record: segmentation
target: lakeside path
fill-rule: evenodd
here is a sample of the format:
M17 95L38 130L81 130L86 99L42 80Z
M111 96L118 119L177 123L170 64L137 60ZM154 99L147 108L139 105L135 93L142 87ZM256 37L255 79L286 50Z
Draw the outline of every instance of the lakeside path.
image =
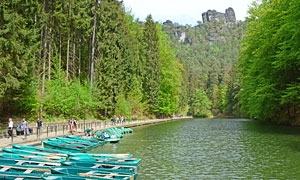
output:
M54 138L58 136L63 136L69 134L71 134L69 130L68 129L68 123L56 123L58 124L50 123L44 123L43 133L39 136L35 133L31 135L27 136L26 140L22 139L25 137L22 135L16 136L16 135L11 139L4 137L3 136L0 140L0 148L11 147L12 144L35 145L41 145L41 140L44 139L50 138ZM160 123L164 122L173 121L193 118L190 116L186 116L184 117L176 117L172 118L160 119L142 120L128 121L125 123L118 123L114 125L111 125L110 122L106 121L92 121L80 122L77 127L77 132L74 133L74 135L78 135L80 136L84 135L84 129L93 127L95 132L96 131L113 127L132 127L148 125Z

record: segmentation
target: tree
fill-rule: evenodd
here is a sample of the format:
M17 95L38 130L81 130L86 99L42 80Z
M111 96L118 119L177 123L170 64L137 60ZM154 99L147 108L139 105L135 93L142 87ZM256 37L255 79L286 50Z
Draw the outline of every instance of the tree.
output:
M192 102L191 111L194 117L195 116L202 117L206 117L211 115L211 110L210 112L211 106L211 102L207 96L204 90L202 89L197 89L192 99Z
M157 110L158 104L159 87L161 78L160 80L161 65L159 59L160 54L159 49L159 38L156 27L151 15L147 15L146 22L144 28L143 38L144 46L145 50L143 56L145 64L145 76L143 80L144 101L148 102L149 108L150 112L154 112Z
M299 101L296 100L295 91L298 86L300 74L299 65L300 32L298 28L300 24L299 18L300 10L299 1L295 0L290 1L284 0L282 1L264 1L260 4L254 2L249 12L250 15L248 19L249 23L242 44L243 47L240 55L239 70L241 74L241 90L238 95L242 110L250 115L263 120L274 120L281 122L289 123L295 121L298 117L297 113L292 113L291 110L297 112Z

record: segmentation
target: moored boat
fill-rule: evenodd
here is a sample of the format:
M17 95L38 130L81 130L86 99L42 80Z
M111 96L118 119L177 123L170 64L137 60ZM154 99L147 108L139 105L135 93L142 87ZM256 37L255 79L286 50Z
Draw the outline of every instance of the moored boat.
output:
M92 142L97 143L100 145L103 145L104 141L94 138L82 137L71 135L66 135L66 137L72 139L83 140Z
M118 170L113 171L109 171L97 169L87 168L88 169L82 168L77 168L71 167L73 168L59 167L55 167L51 168L51 173L54 174L78 175L82 176L86 176L86 174L102 177L107 177L115 179L122 179L127 177L132 180L136 179L137 175L136 173L132 172L125 172Z
M42 140L44 147L57 149L62 150L73 152L86 152L86 148L77 146L72 146L68 144L56 141L50 141Z
M131 158L132 156L132 154L121 154L105 153L72 153L68 156L74 156L83 157L81 156L86 157L84 156L93 157L105 157L120 158Z
M65 161L61 163L64 166L81 167L86 168L103 169L117 169L128 172L137 172L138 168L138 166L118 165L103 163L93 163L89 162L75 161Z
M72 161L77 161L94 162L108 162L129 163L138 165L140 163L141 159L135 158L115 158L99 157L69 157L69 160Z
M38 147L25 145L17 145L13 144L12 147L16 149L27 150L33 150L39 152L53 153L58 154L64 154L64 156L66 156L70 153L67 151L59 150L51 148Z
M89 141L79 140L73 139L62 137L56 137L56 139L69 143L72 143L86 146L90 146L94 147L94 148L98 146L98 143L94 143Z

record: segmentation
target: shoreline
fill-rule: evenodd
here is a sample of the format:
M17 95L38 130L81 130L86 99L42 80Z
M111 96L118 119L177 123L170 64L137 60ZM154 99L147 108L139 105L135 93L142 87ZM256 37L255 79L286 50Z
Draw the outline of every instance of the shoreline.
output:
M59 136L63 136L71 134L66 128L66 132L65 133L64 129L61 131L52 131L53 132L48 133L48 127L49 127L53 130L53 127L55 127L54 129L59 129L59 127L57 126L52 126L47 126L47 133L46 135L44 131L40 137L34 134L27 136L27 140L23 140L24 135L15 136L12 141L12 139L4 138L0 139L1 143L0 148L4 148L11 147L12 144L20 144L25 145L38 146L42 145L41 140L44 139L51 138ZM142 120L129 121L125 123L120 123L115 125L111 125L109 121L109 123L105 122L100 122L100 126L95 123L95 127L94 131L97 131L113 127L135 127L149 125L161 123L165 122L176 121L186 119L190 119L194 117L190 116L185 116L183 117L178 117L162 119L158 119ZM78 129L79 129L74 135L80 136L84 135L83 123L81 122ZM93 123L89 124L84 123L84 125L87 129L89 126L93 127ZM66 126L68 127L68 123L64 123L63 128Z

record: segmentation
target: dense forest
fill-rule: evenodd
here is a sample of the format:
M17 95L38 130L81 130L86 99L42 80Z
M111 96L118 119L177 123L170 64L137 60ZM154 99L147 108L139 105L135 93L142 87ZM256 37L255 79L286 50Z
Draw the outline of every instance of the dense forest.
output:
M0 6L0 117L15 116L25 116L33 119L37 116L51 120L58 118L67 118L74 117L80 119L86 114L87 118L99 118L103 119L115 115L125 115L129 118L158 117L179 113L185 108L185 104L180 104L181 98L181 89L183 85L183 67L176 58L172 47L167 35L163 32L160 24L154 22L150 14L145 23L141 23L128 12L126 12L122 2L114 0L90 1L32 0L26 1L14 0L12 1L2 1Z
M15 116L25 116L33 119L40 117L50 120L61 119L73 117L83 119L85 115L89 118L105 119L115 115L125 115L129 118L143 118L162 117L174 114L201 116L219 115L240 116L238 101L236 95L239 90L238 82L236 77L235 66L240 48L240 41L246 26L246 22L228 23L223 21L202 23L194 27L175 24L162 25L154 21L150 14L144 23L133 16L130 12L126 12L122 2L114 0L90 1L63 1L59 0L43 1L34 0L26 1L12 0L14 1L3 1L0 6L0 46L2 50L0 56L0 117ZM185 34L185 40L179 40L174 34L180 32Z
M291 1L264 1L258 4L254 3L249 10L249 16L246 22L228 22L221 20L203 23L199 21L197 26L181 25L168 21L162 24L155 22L150 15L143 22L134 17L131 12L126 11L122 1L113 0L91 1L32 0L26 1L15 0L9 1L1 1L0 8L0 114L2 119L9 116L35 118L40 117L50 120L70 118L106 119L114 115L126 115L128 119L162 117L177 114L200 116L208 116L255 117L265 120L276 120L280 122L297 122L299 115L300 86L299 55L300 34L299 25L299 2L295 0Z
M265 0L260 3L254 3L250 9L247 27L244 38L242 42L242 49L240 55L240 60L238 64L238 69L241 75L241 81L240 83L241 89L238 95L242 110L248 114L262 120L270 120L278 123L295 124L299 124L300 86L300 8L300 0L281 0L267 1Z
M240 49L240 42L243 36L246 27L246 23L241 21L230 23L226 23L224 18L220 21L215 21L203 23L199 22L197 26L193 27L189 26L182 26L170 21L165 23L164 29L170 36L174 46L176 56L184 66L186 70L183 75L185 85L183 91L185 97L183 104L188 104L189 110L188 112L196 116L207 116L211 115L218 116L225 116L238 117L244 115L240 113L240 106L238 103L238 99L236 96L239 90L239 82L237 75L235 64L237 62Z

